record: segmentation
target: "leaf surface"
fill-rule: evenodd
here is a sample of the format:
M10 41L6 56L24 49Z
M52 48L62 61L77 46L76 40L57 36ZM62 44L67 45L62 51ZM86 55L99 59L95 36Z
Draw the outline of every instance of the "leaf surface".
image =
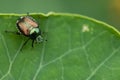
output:
M22 45L27 38L27 37L10 33L5 33L5 30L16 31L17 31L16 26L16 21L19 17L24 15L10 14L0 15L0 69L0 80L120 80L120 61L119 63L120 57L120 35L118 31L111 26L107 24L87 17L79 15L71 14L62 14L54 13L49 15L41 14L31 14L32 17L36 19L40 26L41 31L44 33L43 36L47 41L45 41L42 43L38 44L34 44L34 48L31 47L31 41L28 42L20 52Z

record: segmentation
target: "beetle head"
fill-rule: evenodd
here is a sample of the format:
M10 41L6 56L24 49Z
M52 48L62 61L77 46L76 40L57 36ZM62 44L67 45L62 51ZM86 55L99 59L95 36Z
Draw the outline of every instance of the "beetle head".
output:
M43 41L43 38L40 34L38 37L37 35L36 41L39 43Z

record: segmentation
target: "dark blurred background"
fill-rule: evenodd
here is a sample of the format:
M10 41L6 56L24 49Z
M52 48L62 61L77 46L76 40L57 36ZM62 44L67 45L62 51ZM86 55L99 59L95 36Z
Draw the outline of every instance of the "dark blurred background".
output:
M116 27L116 28L120 30L120 0L0 0L0 13L24 13L28 12L33 13L47 13L52 11L55 12L72 13L79 14L91 17L105 22L111 25Z

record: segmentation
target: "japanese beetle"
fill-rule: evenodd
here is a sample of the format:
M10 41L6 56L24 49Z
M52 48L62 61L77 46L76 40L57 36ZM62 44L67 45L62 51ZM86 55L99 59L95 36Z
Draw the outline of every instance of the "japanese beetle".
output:
M39 26L35 19L28 15L30 14L27 14L27 16L23 16L18 19L16 23L18 30L18 31L14 33L18 34L21 35L21 34L29 38L24 42L24 43L22 47L31 39L32 41L32 48L35 40L37 42L39 43L43 41L43 37L41 36L42 34L41 29L40 31ZM6 29L6 32L13 32L11 31L7 31Z

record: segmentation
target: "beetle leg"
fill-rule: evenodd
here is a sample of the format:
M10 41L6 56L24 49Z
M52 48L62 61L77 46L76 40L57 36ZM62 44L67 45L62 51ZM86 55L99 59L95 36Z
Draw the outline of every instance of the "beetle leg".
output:
M32 40L32 47L34 47L34 40Z
M21 48L22 51L23 48L30 39L29 37L23 44Z
M19 35L21 35L21 33L16 31L11 31L5 30L6 33L13 33Z

